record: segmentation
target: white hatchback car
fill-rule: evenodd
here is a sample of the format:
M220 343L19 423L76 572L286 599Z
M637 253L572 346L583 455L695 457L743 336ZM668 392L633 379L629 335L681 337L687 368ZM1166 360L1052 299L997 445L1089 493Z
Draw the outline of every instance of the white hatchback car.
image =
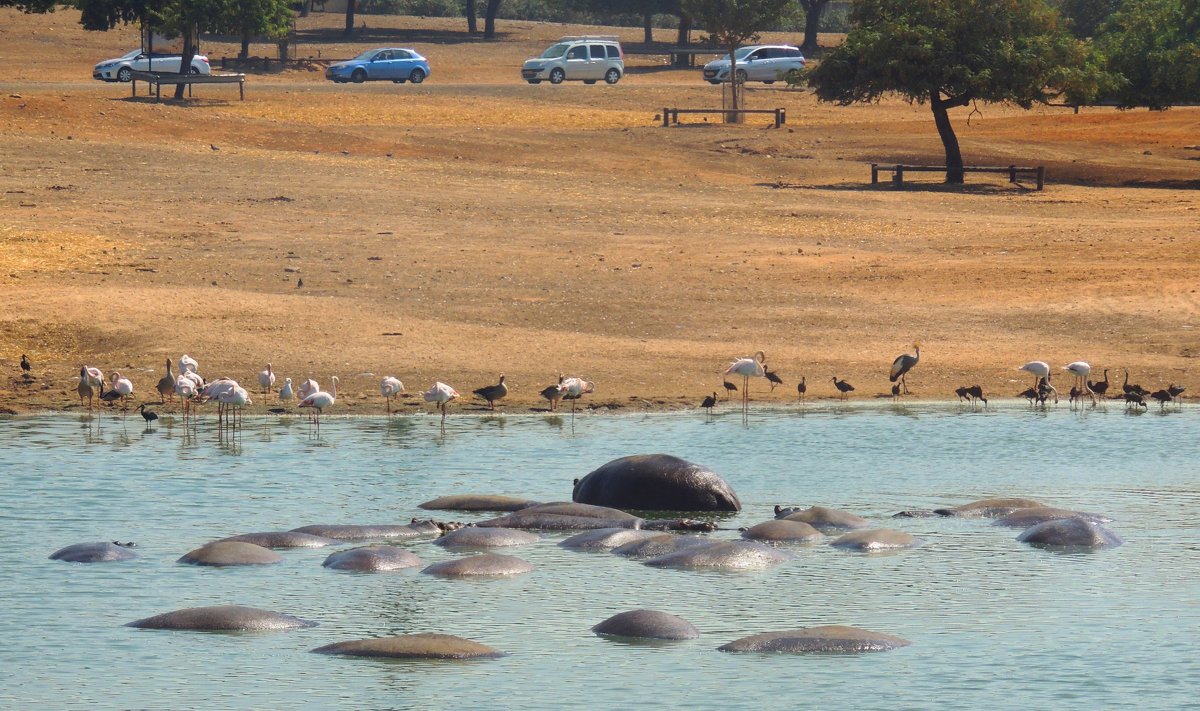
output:
M565 37L547 49L539 57L525 61L521 70L522 78L531 84L538 84L545 80L558 85L565 80L577 80L591 85L602 79L609 84L616 84L624 74L623 51L618 41L611 37L584 37Z
M807 62L798 47L787 45L755 45L738 48L735 52L739 82L758 81L769 84L782 80L789 71L803 69ZM731 63L728 54L721 58L707 63L703 69L703 78L711 84L716 84L729 81Z
M118 58L103 61L95 65L93 72L94 79L112 82L129 82L133 71L152 71L158 73L179 73L182 56L176 53L147 53L140 49L135 49ZM202 55L196 55L191 62L190 73L207 75L212 73L208 58Z

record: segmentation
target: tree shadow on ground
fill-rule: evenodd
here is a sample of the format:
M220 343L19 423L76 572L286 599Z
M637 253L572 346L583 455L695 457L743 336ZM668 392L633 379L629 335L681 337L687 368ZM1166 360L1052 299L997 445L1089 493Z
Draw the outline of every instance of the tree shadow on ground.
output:
M169 97L165 91L161 100L156 99L153 95L147 96L142 95L134 97L129 96L108 99L112 101L135 104L156 105L166 105L183 108L214 108L230 106L241 102L233 100L214 98L185 97L182 101L174 99L174 89L173 86Z
M508 37L508 33L497 33L493 40L484 40L481 34L472 35L464 31L456 31L415 28L360 28L354 30L350 36L345 36L343 28L316 28L297 31L295 37L296 44L327 44L368 43L389 44L404 43L441 44L445 45L487 43L504 41Z
M851 182L816 184L789 183L778 181L772 182L755 183L755 187L785 190L808 190L898 192L933 193L949 193L975 195L1004 195L1038 193L1035 188L1019 184L957 184L935 183L905 183L899 187L893 186L890 182L878 184Z

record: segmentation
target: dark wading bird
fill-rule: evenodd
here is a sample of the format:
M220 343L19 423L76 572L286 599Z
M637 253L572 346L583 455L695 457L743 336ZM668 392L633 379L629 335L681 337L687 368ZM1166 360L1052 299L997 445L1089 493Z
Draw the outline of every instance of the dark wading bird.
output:
M508 393L508 389L505 383L505 374L500 374L498 384L485 386L474 390L473 394L487 401L490 409L494 410L496 401L504 398Z
M1094 382L1089 381L1086 383L1088 390L1098 397L1103 398L1109 388L1108 369L1103 370L1104 378L1102 381Z
M1124 394L1136 393L1144 397L1150 394L1150 392L1138 384L1129 384L1129 373L1128 369L1124 369L1124 381L1122 387Z
M1181 394L1186 390L1186 386L1177 386L1172 383L1168 386L1167 390L1171 395L1174 400L1178 403Z
M967 391L969 389L965 386L955 388L955 393L960 401L966 401L970 403L971 399Z
M899 379L903 394L910 394L905 382L905 375L914 367L918 364L920 357L920 345L919 342L913 344L915 350L914 354L904 354L896 358L892 364L889 377L889 381L894 383Z
M139 411L147 426L147 429L152 429L152 423L159 418L158 414L154 412L145 410L146 405L144 403L139 406Z
M772 392L777 385L782 385L783 382L776 372L766 370L764 366L764 374L767 380L771 383L770 389Z
M712 409L717 403L717 393L715 391L710 395L705 397L700 406L708 411L708 415L712 413Z
M802 375L800 381L797 385L798 398L802 403L805 399L807 388L805 376Z
M26 354L22 354L20 363L20 367L23 372L23 375L28 375L31 370L31 365Z
M835 386L841 395L842 399L846 399L848 393L854 391L855 388L844 379L840 381L833 375L832 380Z
M1163 409L1167 403L1172 401L1173 397L1167 389L1162 389L1151 393L1150 397L1160 403L1160 409Z
M731 396L731 393L738 390L737 386L733 383L727 380L723 381L723 386L726 391L726 397L727 401Z
M897 383L891 386L891 396L893 401L899 399L901 391L901 384Z
M1126 392L1123 397L1125 401L1127 409L1131 407L1135 409L1139 406L1143 408L1147 407L1144 397L1139 392Z
M981 385L976 384L965 389L967 395L969 395L973 402L977 400L983 402L985 407L987 407L988 400L984 396Z

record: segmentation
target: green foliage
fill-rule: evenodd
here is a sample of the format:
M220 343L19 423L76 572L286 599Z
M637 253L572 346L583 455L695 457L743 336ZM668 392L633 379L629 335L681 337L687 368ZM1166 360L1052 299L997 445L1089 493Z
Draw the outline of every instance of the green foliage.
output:
M962 106L972 101L1011 102L1026 108L1069 92L1078 95L1086 94L1095 70L1083 44L1059 29L1057 15L1040 0L858 0L851 15L852 27L844 43L826 55L821 63L809 73L809 81L820 99L845 104L878 100L885 94L896 93L911 101L924 102L942 98Z
M245 36L255 36L278 40L286 37L291 29L292 13L288 0L232 0L233 21L238 31Z
M1123 107L1144 106L1158 109L1179 103L1200 101L1200 0L1126 0L1122 10L1112 16L1101 28L1096 40L1098 52L1104 59L1106 68L1115 78L1111 93Z
M732 49L757 39L760 33L777 22L788 4L788 0L681 0L682 10L691 16L699 26L706 30L710 39L719 46Z
M1069 31L1078 38L1087 38L1095 35L1099 27L1104 21L1121 7L1123 0L1052 0L1051 4L1061 15Z

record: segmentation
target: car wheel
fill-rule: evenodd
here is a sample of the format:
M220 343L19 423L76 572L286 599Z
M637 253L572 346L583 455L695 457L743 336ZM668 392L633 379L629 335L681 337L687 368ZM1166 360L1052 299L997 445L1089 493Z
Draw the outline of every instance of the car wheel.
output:
M200 70L199 68L195 66L191 66L190 68L190 72L188 72L192 75L198 75L200 74Z
M716 80L705 80L712 85L716 85L720 84L720 81Z
M367 74L365 70L359 68L352 73L351 80L356 83L362 83L367 79Z
M612 85L617 84L621 77L621 72L613 67L606 72L604 79L606 83Z
M744 83L748 80L748 76L745 70L737 70L737 81L740 83Z
M528 83L532 85L536 85L541 83L541 80L537 79L532 79L534 80L528 80Z
M422 69L418 68L414 68L409 76L409 80L414 84L419 84L423 82L425 78L425 73Z
M763 83L767 85L771 85L775 83L775 80L764 80Z
M117 73L117 80L120 82L127 82L131 81L131 76L132 72L131 68L127 67L122 67Z
M565 78L565 72L560 68L554 68L549 75L549 80L551 84L561 84Z
M597 80L583 80L584 85L593 85L597 83Z

